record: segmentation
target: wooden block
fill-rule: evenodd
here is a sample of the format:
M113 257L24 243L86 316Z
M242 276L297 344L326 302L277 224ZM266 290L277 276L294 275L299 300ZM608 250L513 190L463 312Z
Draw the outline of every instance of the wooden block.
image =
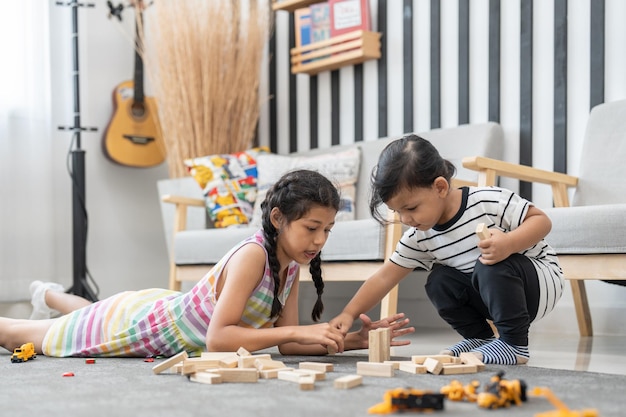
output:
M278 379L281 380L298 383L301 390L310 390L314 389L314 385L315 379L313 375L303 375L302 373L296 372L299 370L279 370L278 375Z
M327 347L327 354L331 356L336 354L337 352L337 351L334 347L328 346Z
M442 363L461 363L460 358L454 356L448 355L413 355L412 358L412 362L418 364L424 364L425 360L429 358L435 359Z
M476 228L476 231L475 231L478 236L480 240L484 240L490 238L491 234L487 226L483 223L479 223Z
M394 376L394 372L393 365L388 363L368 362L357 362L357 374L360 375L369 376L392 377Z
M284 368L280 368L267 370L259 370L259 374L260 378L265 379L275 379L278 377L278 373L282 371L292 371L295 369L291 368L286 368L288 367Z
M469 352L462 352L459 356L460 359L463 364L474 365L476 366L478 371L482 371L486 368L485 367L484 363L475 355Z
M293 372L298 373L303 376L311 376L313 377L315 381L319 381L327 379L326 378L326 373L322 371L315 370L309 369L298 369L293 371Z
M220 368L212 372L220 374L223 382L258 382L258 370L255 368Z
M186 351L183 351L171 357L156 365L152 369L155 374L159 374L164 371L170 368L177 363L183 361L189 357Z
M476 373L478 370L476 365L460 364L451 364L449 365L443 366L442 370L442 374L447 375L465 374L472 373Z
M299 363L299 369L310 369L325 372L331 372L334 370L334 366L332 363L318 362L303 362Z
M221 361L216 359L207 359L200 357L198 358L189 358L184 360L180 372L183 375L188 375L192 374L196 372L204 371L208 369L213 369L221 367Z
M399 370L401 371L410 373L415 374L424 374L428 371L425 365L423 365L412 363L400 363L399 366Z
M255 360L258 359L270 359L271 361L271 355L269 354L258 354L260 355L240 356L238 359L238 367L241 368L254 368L255 366Z
M236 353L240 356L251 356L251 353L244 348L242 347L240 347L237 351Z
M370 362L383 362L390 359L390 344L391 340L390 337L391 333L389 328L381 328L369 331L368 336L369 345L368 352Z
M224 358L237 355L237 352L202 352L200 357L203 359L211 359L220 360Z
M302 376L300 380L298 382L300 390L314 390L315 382L314 378L311 376Z
M254 360L254 367L259 370L270 370L275 369L286 368L286 366L283 362L270 359L258 358Z
M224 357L220 360L221 368L234 368L238 367L239 356L235 353L231 355Z
M361 375L347 375L334 380L334 387L338 389L349 389L358 386L362 384L362 379L363 379Z
M443 364L438 360L434 358L430 357L427 357L423 364L426 368L429 373L437 375L441 373L443 368Z
M400 364L405 363L413 363L409 361L387 360L382 363L390 364L392 365L394 370L398 370L400 368Z
M222 383L222 377L220 374L207 372L203 370L202 372L198 372L190 375L189 377L190 381L202 383L207 384L217 384Z

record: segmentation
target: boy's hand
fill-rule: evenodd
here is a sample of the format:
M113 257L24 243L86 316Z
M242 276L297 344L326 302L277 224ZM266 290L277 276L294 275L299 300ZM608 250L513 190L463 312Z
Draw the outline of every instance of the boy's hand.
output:
M352 325L354 320L348 313L342 313L330 320L329 324L334 328L338 329L345 338Z
M509 257L512 253L508 235L497 229L493 228L488 230L491 232L491 237L480 241L477 246L481 252L481 256L479 258L480 262L486 265L493 265Z
M405 317L404 313L399 313L374 322L366 315L362 313L359 317L363 324L359 331L349 334L346 340L346 350L351 349L367 349L369 346L369 331L381 328L391 328L391 346L401 346L410 344L409 340L396 340L396 338L412 333L416 330L412 327L406 327L409 323L409 319Z

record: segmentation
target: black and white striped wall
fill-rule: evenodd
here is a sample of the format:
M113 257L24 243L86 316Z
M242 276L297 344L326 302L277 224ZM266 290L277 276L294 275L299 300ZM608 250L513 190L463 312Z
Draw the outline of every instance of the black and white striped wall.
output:
M626 1L616 0L369 0L373 29L382 33L382 59L313 76L290 74L289 50L293 45L293 15L282 10L275 13L275 34L269 46L270 55L263 78L262 94L269 99L263 109L259 129L259 141L279 153L284 153L403 134L468 123L495 121L502 123L506 137L505 160L576 175L588 111L594 104L626 98ZM549 189L506 181L505 186L515 189L542 207L552 205Z

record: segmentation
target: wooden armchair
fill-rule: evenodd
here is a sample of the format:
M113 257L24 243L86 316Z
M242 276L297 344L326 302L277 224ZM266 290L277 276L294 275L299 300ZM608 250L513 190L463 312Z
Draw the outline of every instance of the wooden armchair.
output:
M626 158L626 100L602 104L592 108L586 129L578 177L533 168L482 157L463 158L463 167L479 172L479 185L494 185L497 177L502 176L531 182L547 184L551 186L555 208L544 209L554 223L547 240L556 251L566 278L570 281L580 335L593 336L591 317L584 280L626 280L626 187L624 162ZM571 186L575 188L573 200L570 206L568 191Z

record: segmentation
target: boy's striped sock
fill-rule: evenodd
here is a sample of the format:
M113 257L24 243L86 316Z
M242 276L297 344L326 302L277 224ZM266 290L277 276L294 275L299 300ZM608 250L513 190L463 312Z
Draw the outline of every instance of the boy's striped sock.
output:
M440 354L445 355L458 356L462 352L469 352L494 340L497 340L493 337L486 339L471 338L465 339L460 342L445 349L440 352Z
M529 351L527 346L519 346L511 345L499 339L494 340L470 351L473 353L486 364L494 364L509 365L524 364L528 362L530 356Z

